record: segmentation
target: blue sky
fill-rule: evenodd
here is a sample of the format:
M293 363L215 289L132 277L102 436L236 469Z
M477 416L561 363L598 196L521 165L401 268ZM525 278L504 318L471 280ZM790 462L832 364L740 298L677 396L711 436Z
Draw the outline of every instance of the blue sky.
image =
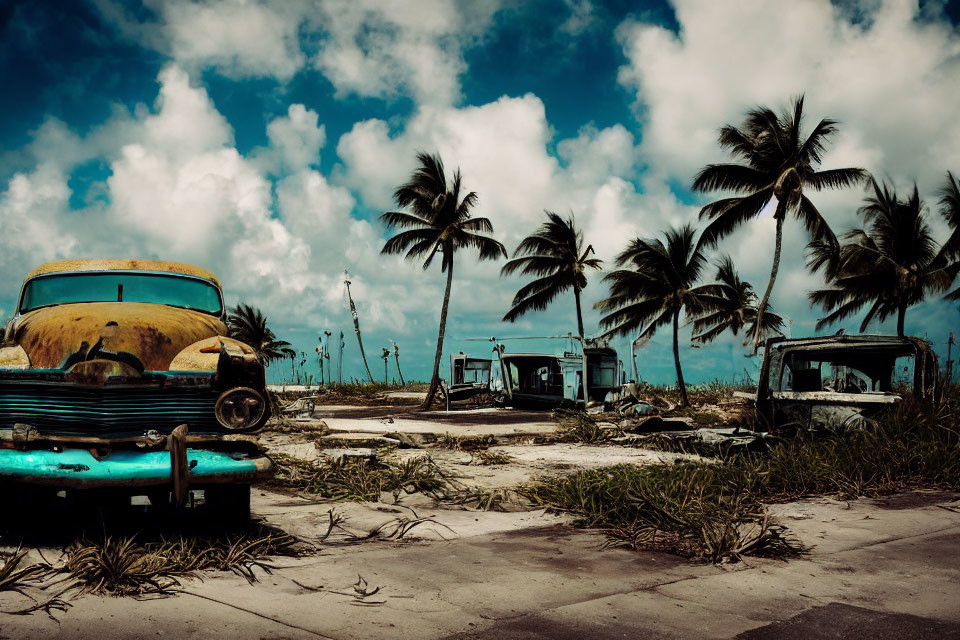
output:
M381 348L398 341L407 378L428 378L443 286L441 274L377 255L388 233L375 220L413 166L415 150L438 151L481 196L477 214L490 217L508 250L541 222L543 208L574 214L607 264L628 240L693 220L703 200L687 188L702 164L726 159L715 145L716 130L758 103L780 108L804 91L810 118L833 117L842 121L823 166L862 166L904 189L916 180L937 226L936 195L948 169L960 174L960 39L957 4L870 0L855 2L605 2L589 0L363 2L218 0L94 0L73 3L7 2L0 7L0 215L6 233L0 241L1 309L10 314L20 279L36 263L68 256L148 256L199 263L220 273L230 303L243 299L263 308L277 332L310 354L322 329L345 332L345 376L362 373L343 291L342 271L349 268L373 371L382 376ZM574 329L572 299L560 298L550 310L508 325L498 322L521 280L498 278L498 267L461 257L451 309L448 351L487 349L462 337L564 334ZM820 281L803 269L804 232L788 223L784 262L773 301L796 335L812 335L817 316L804 295ZM683 349L688 381L728 378L754 368L737 338L727 336L702 349ZM772 220L761 218L722 243L748 279L763 290L772 253ZM960 318L957 304L932 301L907 312L907 330L943 345ZM854 225L862 191L816 194L815 201L838 233ZM670 382L674 376L666 332L641 351L641 374L647 381ZM604 294L597 276L586 291L590 305ZM284 364L270 373L276 380L289 372ZM588 333L599 316L587 311Z

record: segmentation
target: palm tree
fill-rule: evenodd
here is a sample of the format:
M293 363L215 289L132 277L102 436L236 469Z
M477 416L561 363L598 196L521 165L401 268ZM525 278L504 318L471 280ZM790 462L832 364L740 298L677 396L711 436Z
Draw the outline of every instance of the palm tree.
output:
M818 210L804 193L804 186L817 190L842 188L861 183L869 175L861 168L818 170L827 141L837 130L835 120L822 119L805 138L801 132L804 98L802 94L794 102L792 112L785 112L780 118L769 108L759 106L749 112L741 128L728 125L720 130L719 145L744 163L709 164L698 173L693 183L693 190L703 192L726 190L741 194L707 204L700 210L700 217L712 219L700 238L701 246L712 246L745 222L758 216L772 199L776 199L776 238L770 278L765 292L758 306L757 315L762 318L768 304L778 272L781 254L783 222L790 211L803 223L813 240L836 244L836 238ZM761 320L755 327L754 348L758 347L764 324Z
M566 221L554 212L545 211L548 220L533 234L521 241L513 255L513 259L506 263L501 271L501 277L520 271L523 275L537 278L521 288L514 297L511 309L503 316L503 321L511 322L530 311L542 311L560 294L570 289L574 291L577 319L578 333L583 339L584 333L581 304L581 291L587 286L586 269L601 269L602 260L589 257L595 252L590 244L584 249L583 233L576 228L573 214Z
M940 212L951 230L951 235L943 245L943 253L945 258L956 259L960 256L960 180L956 179L952 173L947 171L947 183L940 191ZM953 300L960 299L960 287L949 294L947 298Z
M290 357L292 361L297 356L290 343L277 339L273 331L268 327L267 320L260 310L244 303L239 303L229 312L227 320L228 336L246 344L254 350L258 359L262 364L267 365L272 361Z
M422 264L424 270L428 269L438 252L442 254L441 271L447 273L446 286L442 305L437 346L431 381L422 409L429 407L439 386L439 371L453 277L454 255L458 249L476 249L481 260L491 260L507 256L504 245L487 235L493 232L492 224L487 218L471 217L471 210L479 200L475 191L461 195L462 179L459 169L454 173L452 182L448 184L441 157L420 152L416 155L419 165L408 181L394 192L394 200L398 207L409 211L384 212L379 218L389 228L399 227L403 229L387 241L382 249L383 254L404 254L407 260L425 259Z
M728 329L736 336L742 328L755 332L758 299L751 284L741 279L730 256L724 255L717 262L716 281L701 298L704 312L693 320L693 340L702 343L708 343ZM769 305L762 318L763 326L762 335L780 334L784 323L782 317L772 311Z
M864 204L858 211L867 227L854 229L843 236L844 243L837 248L814 243L808 265L814 270L825 269L828 288L810 292L809 297L812 303L820 305L829 313L817 322L817 329L850 317L870 305L859 327L862 333L873 320L881 321L895 315L897 319L897 336L903 336L906 309L923 301L929 293L940 292L948 289L958 271L958 264L947 259L944 245L939 247L925 218L925 208L915 184L912 194L905 200L899 199L895 191L886 185L881 186L871 179L874 194L866 198Z
M681 311L696 316L704 313L704 297L714 291L710 286L696 286L706 259L695 240L696 230L689 224L679 228L672 228L665 233L666 245L658 239L634 239L616 259L618 269L606 275L603 280L609 283L611 296L597 303L594 307L608 313L599 321L605 336L631 334L642 328L639 338L651 337L659 327L672 323L673 331L673 350L677 380L683 406L689 406L679 355L678 332Z

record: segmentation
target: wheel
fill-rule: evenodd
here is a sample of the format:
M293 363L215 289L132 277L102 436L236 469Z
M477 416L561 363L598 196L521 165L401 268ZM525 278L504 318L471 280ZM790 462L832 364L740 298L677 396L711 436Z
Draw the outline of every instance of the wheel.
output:
M204 491L204 500L208 514L216 520L232 525L243 525L249 521L250 513L250 484L224 484L222 485L214 485L206 487Z

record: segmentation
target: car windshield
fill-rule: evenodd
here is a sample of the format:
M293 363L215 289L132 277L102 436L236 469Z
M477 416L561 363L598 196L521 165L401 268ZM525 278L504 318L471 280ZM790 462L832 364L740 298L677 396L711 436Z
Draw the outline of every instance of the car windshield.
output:
M204 280L170 274L155 274L128 272L99 272L49 275L35 278L25 284L21 300L20 311L25 312L41 307L63 304L91 302L142 302L163 304L197 310L219 316L222 311L221 295L217 287Z

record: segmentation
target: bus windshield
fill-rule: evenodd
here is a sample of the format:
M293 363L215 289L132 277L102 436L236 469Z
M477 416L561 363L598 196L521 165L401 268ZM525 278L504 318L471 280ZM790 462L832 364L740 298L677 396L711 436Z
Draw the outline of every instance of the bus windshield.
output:
M64 273L34 278L25 284L20 305L21 313L41 307L64 304L92 302L129 302L156 303L195 310L219 316L223 310L220 289L205 280L169 274L127 272Z

